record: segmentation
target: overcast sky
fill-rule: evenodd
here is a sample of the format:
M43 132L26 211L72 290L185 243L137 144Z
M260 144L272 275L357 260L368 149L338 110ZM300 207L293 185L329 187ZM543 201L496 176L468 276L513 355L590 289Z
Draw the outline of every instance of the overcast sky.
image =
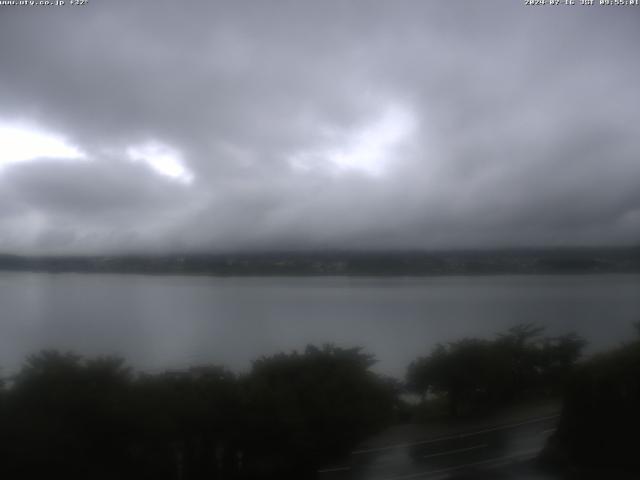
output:
M0 7L0 252L69 253L307 248L430 248L551 245L638 244L640 235L640 7L526 6L520 0L492 1L290 1L148 2L92 0L84 7Z

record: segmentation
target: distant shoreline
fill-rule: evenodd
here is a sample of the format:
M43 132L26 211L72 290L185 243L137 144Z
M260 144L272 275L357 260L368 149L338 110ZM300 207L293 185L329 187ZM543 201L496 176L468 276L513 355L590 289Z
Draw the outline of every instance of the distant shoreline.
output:
M516 275L640 273L640 247L622 247L594 248L552 248L461 251L389 251L367 252L343 251L275 252L254 252L207 254L172 254L158 255L144 254L80 256L27 256L0 254L0 271L59 273L99 273L233 277L263 276L268 277L307 276L324 277L331 276L354 277L411 277L469 275Z

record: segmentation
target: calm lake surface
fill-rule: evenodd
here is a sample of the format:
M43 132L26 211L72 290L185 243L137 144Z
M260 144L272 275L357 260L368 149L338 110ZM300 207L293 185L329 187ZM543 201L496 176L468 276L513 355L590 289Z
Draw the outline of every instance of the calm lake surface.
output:
M591 352L618 344L634 336L633 322L640 320L640 275L423 277L419 278L219 278L211 277L78 274L0 273L0 364L5 374L18 368L26 356L43 348L70 349L83 354L115 354L123 356L135 367L151 371L203 363L221 363L237 371L248 369L252 360L264 354L303 348L306 344L332 342L342 346L362 346L379 359L376 371L402 377L407 366L416 356L428 353L434 344L471 336L490 337L520 322L535 322L546 327L550 336L575 330L589 341Z

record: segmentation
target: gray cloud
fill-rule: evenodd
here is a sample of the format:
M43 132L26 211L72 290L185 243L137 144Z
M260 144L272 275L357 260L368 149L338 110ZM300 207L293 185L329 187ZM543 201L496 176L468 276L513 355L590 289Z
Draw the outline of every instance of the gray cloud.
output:
M187 6L171 2L95 2L84 8L2 8L0 21L0 125L29 124L61 136L87 154L84 160L37 159L0 166L0 250L43 252L294 247L298 248L421 247L637 243L640 229L640 93L635 84L640 68L635 50L640 9L568 6L532 8L513 1L472 2L289 2L195 2ZM153 141L175 148L194 180L187 185L126 158L127 148Z

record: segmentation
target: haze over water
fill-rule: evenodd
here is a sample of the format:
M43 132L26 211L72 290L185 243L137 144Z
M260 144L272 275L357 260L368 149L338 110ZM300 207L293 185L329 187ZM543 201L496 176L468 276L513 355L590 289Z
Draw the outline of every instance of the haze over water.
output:
M429 352L437 342L453 341L466 336L490 337L518 323L535 322L547 328L546 335L556 335L574 331L588 339L588 353L616 345L634 336L632 323L640 318L640 275L495 276L398 278L296 277L230 278L171 276L4 273L0 275L0 365L6 373L16 369L27 355L43 348L68 349L89 355L120 354L138 369L153 371L181 368L194 364L217 363L241 372L258 356L330 342L343 346L361 346L380 360L375 370L401 378L412 359Z

